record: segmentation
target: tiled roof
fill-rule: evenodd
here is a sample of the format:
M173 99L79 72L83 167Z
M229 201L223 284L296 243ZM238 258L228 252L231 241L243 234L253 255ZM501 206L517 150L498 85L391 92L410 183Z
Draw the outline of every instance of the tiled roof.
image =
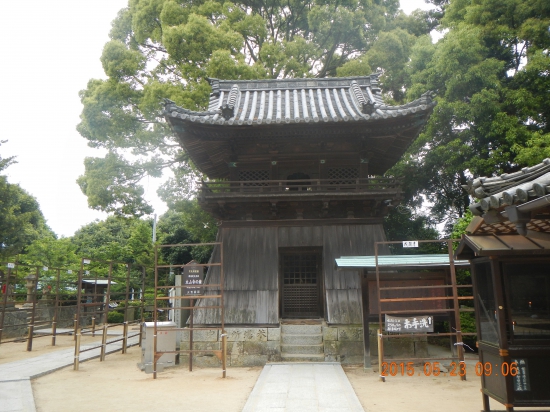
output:
M505 174L494 177L482 177L472 180L462 187L472 196L479 201L468 206L475 217L466 230L469 234L502 235L517 233L528 237L546 235L550 234L550 159L546 159L533 167L524 168L517 172Z
M469 206L474 215L480 216L491 210L498 210L507 206L521 204L544 196L550 192L550 159L546 159L541 163L528 168L524 168L517 172L493 177L481 177L473 180L463 187L468 191L468 193L480 201Z
M430 111L435 104L432 93L428 92L418 99L408 104L397 106L388 106L384 104L378 82L378 75L349 78L266 80L244 81L209 79L212 89L208 110L201 112L192 111L178 107L174 102L166 99L165 112L167 118L178 118L188 122L221 125L247 125L336 122L362 121L367 122L375 120L399 117L422 111Z

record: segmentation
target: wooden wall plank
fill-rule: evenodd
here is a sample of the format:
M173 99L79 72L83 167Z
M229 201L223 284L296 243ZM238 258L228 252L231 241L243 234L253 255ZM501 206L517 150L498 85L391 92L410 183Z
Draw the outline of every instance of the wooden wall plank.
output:
M318 247L323 246L323 228L320 226L311 226L301 227L279 227L278 232L279 241L278 242L278 247L306 247L311 246Z
M357 225L323 226L323 266L325 273L325 287L328 289L360 289L359 279L355 276L355 272L337 271L335 265L335 259L344 256L357 256L374 254L374 242L386 240L382 225Z
M337 324L361 324L360 280L356 271L336 271L335 259L343 256L374 255L374 242L386 240L381 223L372 225L342 225L275 227L238 227L222 228L222 240L224 249L225 301L226 323L237 324L264 324L277 323L279 318L279 273L279 247L322 247L323 253L322 265L327 322ZM196 322L211 323L219 322L219 315L212 311L204 310L197 314ZM214 284L219 282L219 268L212 267L208 274L207 283ZM220 251L215 248L213 255L214 261L219 261ZM212 303L204 300L199 304L205 306ZM380 255L384 252L388 248L381 248Z
M360 288L360 280L356 271L336 271L335 259L344 256L372 255L374 251L374 243L378 241L385 241L386 237L381 224L374 225L343 225L323 226L323 264L325 287L326 291L327 319L328 323L345 324L361 323ZM387 250L387 248L381 248L381 252Z
M332 324L361 324L362 320L361 315L361 311L360 290L356 289L331 289L326 291L328 311L328 322Z
M225 286L227 290L278 290L278 261L277 228L258 228L246 227L244 228L227 228L223 229L224 256Z
M277 227L263 228L244 227L242 228L223 228L221 239L224 249L225 305L225 322L233 324L278 323L278 260ZM216 310L201 310L196 312L196 323L220 323L219 314ZM206 281L209 285L219 283L220 275L218 267L211 267ZM201 299L197 305L202 306L209 306L218 303L209 299ZM219 248L215 248L212 260L219 263Z
M225 294L225 324L245 324L249 325L258 324L278 324L279 318L277 309L278 295L277 291L227 291ZM215 309L195 310L194 324L220 324L220 311ZM203 299L200 306L205 306L218 304L218 301L213 299Z

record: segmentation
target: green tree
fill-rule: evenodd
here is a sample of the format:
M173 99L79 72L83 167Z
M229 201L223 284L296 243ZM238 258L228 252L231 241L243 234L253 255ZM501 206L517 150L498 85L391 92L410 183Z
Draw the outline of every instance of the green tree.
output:
M45 287L50 286L55 292L59 275L59 283L61 295L66 298L73 293L74 287L78 279L78 270L80 267L80 260L75 253L76 247L72 242L70 238L56 238L53 233L46 233L36 239L29 245L25 249L23 254L19 256L19 261L26 265L33 266L47 267L48 271L42 270L40 277L40 288L44 289ZM72 299L76 299L75 295Z
M74 246L76 255L80 258L92 259L90 263L85 265L85 270L93 277L107 277L111 268L111 279L115 282L110 291L121 294L116 296L123 296L126 289L127 279L130 275L129 287L136 289L141 288L142 272L144 268L151 284L153 272L151 268L154 264L154 247L152 241L152 221L135 218L127 218L119 216L111 216L103 221L96 221L84 226L78 230L70 240Z
M138 220L132 225L128 242L128 247L131 251L131 257L126 257L125 262L152 267L154 264L154 256L152 240L152 227L150 221Z
M166 213L160 218L157 226L159 243L164 244L210 243L216 241L217 228L216 221L209 215L201 209L196 200L185 200L178 202ZM202 263L206 263L211 255L212 247L200 246L202 247L183 247L161 248L160 251L162 257L168 264L185 264L192 260Z
M104 221L96 221L80 228L71 239L72 243L76 246L76 254L82 257L107 261L114 261L144 265L150 266L153 262L152 228L150 222L134 218L125 218L117 216L110 216Z
M414 214L412 210L401 205L396 208L392 208L384 220L384 230L387 236L387 241L425 240L436 240L440 238L439 233L428 217L420 214ZM415 254L440 253L446 251L446 246L440 243L420 243L418 248L403 250L401 244L394 244L390 245L391 254Z
M30 195L18 185L14 184L10 184L5 176L0 175L0 261L4 261L20 253L34 240L43 235L52 235L51 231L46 225L44 217L35 198ZM0 173L14 162L14 157L4 158L0 157ZM0 145L6 142L1 140Z
M412 82L406 96L413 98L428 90L434 90L438 97L438 103L425 131L412 146L401 162L391 172L405 177L409 204L417 206L426 200L432 204L431 217L449 221L464 216L470 201L461 186L472 176L489 175L515 171L524 166L533 164L550 155L548 90L550 83L548 73L550 66L549 46L550 4L544 0L529 2L518 0L456 0L440 3L441 28L449 31L436 45L427 39L414 42L408 67ZM452 225L447 226L449 233Z
M15 163L15 157L13 156L6 158L2 158L1 154L0 157L0 173L10 165L14 163ZM0 140L0 146L5 143L8 141L6 141Z
M108 154L103 158L88 158L85 162L85 173L77 180L91 207L125 215L140 215L150 213L151 209L143 200L139 181L145 176L160 176L165 168L171 168L175 176L164 188L163 193L168 201L172 193L180 193L185 198L191 198L197 172L162 118L162 99L167 98L188 109L203 110L207 108L210 89L206 78L242 79L339 76L369 74L374 70L382 70L382 82L389 100L403 102L412 77L407 70L408 57L418 37L427 34L437 23L440 17L419 11L408 17L398 10L399 0L341 0L330 2L324 0L254 1L237 2L172 0L130 0L128 7L120 11L113 23L109 41L105 46L101 59L107 80L92 79L80 94L83 109L78 130L91 147L108 149Z
M458 221L454 224L453 229L451 236L451 238L456 239L460 239L463 235L467 233L466 230L468 226L471 222L474 216L473 215L469 209L462 218L458 219Z
M57 238L50 233L35 240L25 248L25 253L20 259L25 263L31 265L45 266L51 268L66 268L70 269L79 267L80 260L76 254L76 245L72 242L70 238Z

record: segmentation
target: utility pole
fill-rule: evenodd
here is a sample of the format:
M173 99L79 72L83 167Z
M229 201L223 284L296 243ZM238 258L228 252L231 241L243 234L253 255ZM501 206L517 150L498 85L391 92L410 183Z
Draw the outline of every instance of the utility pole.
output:
M152 241L153 245L155 244L156 240L156 230L157 220L157 216L158 215L154 214L153 229L152 237Z

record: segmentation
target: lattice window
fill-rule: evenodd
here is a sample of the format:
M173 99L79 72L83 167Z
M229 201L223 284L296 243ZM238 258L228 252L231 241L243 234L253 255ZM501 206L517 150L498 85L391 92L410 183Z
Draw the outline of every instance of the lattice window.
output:
M328 168L328 175L329 179L334 180L329 183L331 184L354 184L356 179L359 177L359 172L358 168L350 167L345 168Z
M289 254L287 255L283 255L283 280L284 284L317 284L317 254Z
M270 174L270 170L239 170L239 181L256 181L269 180ZM249 183L245 186L266 186L266 183L262 183L256 182L258 183Z
M318 316L319 299L318 292L318 285L284 285L283 291L284 295L284 316L301 317L300 315L305 315Z

